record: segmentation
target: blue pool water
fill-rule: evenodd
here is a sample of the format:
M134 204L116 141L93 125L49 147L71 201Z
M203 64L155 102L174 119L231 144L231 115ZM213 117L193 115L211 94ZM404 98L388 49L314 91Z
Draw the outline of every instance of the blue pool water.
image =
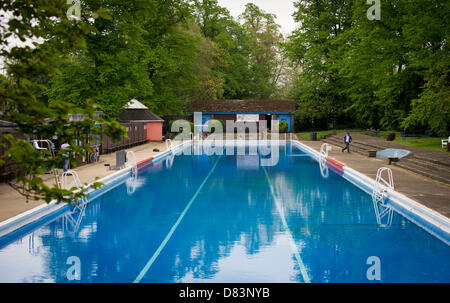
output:
M272 167L260 167L260 156L230 156L182 155L175 157L172 166L163 161L147 167L138 177L136 190L131 195L125 183L97 198L87 208L86 215L77 231L73 231L63 215L31 231L19 235L14 239L0 239L0 282L238 282L378 282L369 278L374 265L370 260L378 260L376 272L380 273L381 282L450 282L450 247L403 217L396 213L390 227L378 227L370 196L331 171L327 179L322 176L318 163L294 146L281 146L279 163Z

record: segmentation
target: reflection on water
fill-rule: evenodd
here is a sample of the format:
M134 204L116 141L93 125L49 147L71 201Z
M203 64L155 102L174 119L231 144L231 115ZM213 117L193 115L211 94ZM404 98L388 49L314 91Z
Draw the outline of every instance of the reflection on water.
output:
M202 155L189 156L181 155L176 157L173 167L162 161L148 168L136 179L130 180L89 204L77 232L67 232L63 216L10 243L0 243L0 282L77 282L67 280L68 258L75 255L81 262L81 282L132 282L161 244L213 166L218 157ZM280 202L290 232L312 282L366 282L366 261L369 256L378 256L382 263L382 282L449 282L450 248L399 215L395 217L390 228L380 228L376 222L370 197L330 170L328 178L323 178L319 165L299 151L290 147L280 149L278 165L266 168L276 197ZM282 223L264 173L253 158L238 158L224 155L189 210L141 282L299 282L303 280L285 229Z

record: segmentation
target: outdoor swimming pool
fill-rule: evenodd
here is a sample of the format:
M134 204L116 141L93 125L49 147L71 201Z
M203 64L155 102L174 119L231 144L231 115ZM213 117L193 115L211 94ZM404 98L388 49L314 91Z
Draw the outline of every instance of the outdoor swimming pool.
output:
M171 161L160 161L142 169L133 190L125 182L90 202L78 231L72 231L64 214L56 215L51 221L31 229L0 239L0 282L298 282L378 282L367 278L373 264L368 260L378 260L381 282L450 282L450 246L425 231L396 212L391 227L382 227L377 224L371 196L330 170L328 178L322 176L318 163L309 155L289 144L280 146L278 165L270 167L260 166L261 155L236 156L178 155Z

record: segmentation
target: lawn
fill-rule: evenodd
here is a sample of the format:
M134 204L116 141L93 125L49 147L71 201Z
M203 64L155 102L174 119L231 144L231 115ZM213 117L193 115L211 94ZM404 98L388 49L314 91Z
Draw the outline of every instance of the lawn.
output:
M392 142L408 146L417 147L442 151L446 151L447 150L441 148L441 142L442 138L408 138L404 141L403 142L401 137L395 137L398 138Z
M312 131L307 131L309 132L302 132L296 133L297 137L300 141L309 141L310 139L310 135ZM350 133L361 132L362 132L362 130L356 129L340 129L336 130L337 133L341 133L349 131ZM319 140L320 136L332 134L331 133L332 130L326 130L324 131L316 131L317 135L317 140Z

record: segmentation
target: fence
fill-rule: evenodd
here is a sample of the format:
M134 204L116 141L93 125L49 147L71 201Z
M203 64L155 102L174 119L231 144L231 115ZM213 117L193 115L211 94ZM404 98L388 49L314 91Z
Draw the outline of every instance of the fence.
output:
M120 141L115 142L105 134L102 125L102 129L100 151L101 154L105 154L113 152L119 150L142 144L147 143L147 127L146 123L140 122L132 122L128 123L121 123L122 126L126 127L128 136L128 138L123 137Z

